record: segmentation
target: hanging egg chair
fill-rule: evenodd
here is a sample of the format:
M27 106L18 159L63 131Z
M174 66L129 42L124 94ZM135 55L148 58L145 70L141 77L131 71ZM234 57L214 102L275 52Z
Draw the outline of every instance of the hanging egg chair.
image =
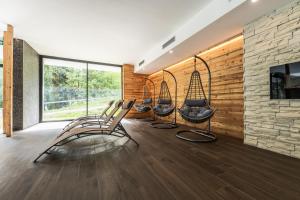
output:
M134 109L135 108L137 112L144 113L148 112L152 109L152 105L153 101L150 95L148 94L150 93L148 88L147 85L144 85L143 90L143 99L142 103L138 104L137 103L134 105ZM146 78L146 82L148 80L152 82L151 80L147 79Z
M135 104L134 107L135 108L137 112L144 113L149 112L151 110L152 98L147 98L146 100L145 98L141 104Z
M173 112L175 108L174 103L173 105L169 89L167 84L165 80L161 82L161 88L160 93L157 104L153 109L155 114L161 117L165 117L168 116L173 113Z
M178 126L176 122L176 109L175 109L177 105L177 82L175 76L170 72L166 70L163 70L163 81L161 82L160 93L158 98L157 105L153 107L153 110L154 114L160 117L165 117L171 115L175 110L175 115L173 120L171 123L161 122L155 122L150 125L155 128L166 129L177 128ZM173 104L173 103L169 88L166 81L164 79L164 74L165 72L171 75L174 80L175 84L175 104Z
M211 133L211 125L210 120L213 116L216 110L216 109L212 108L210 104L211 98L211 73L208 64L201 58L195 55L194 60L194 70L191 77L187 94L184 103L178 111L184 120L188 121L192 123L202 123L208 121L208 126L207 130L185 130L177 132L177 137L181 139L193 142L210 142L216 140L216 136ZM197 59L203 62L208 72L208 99L205 93L202 82L200 73L196 67L197 63ZM200 138L191 138L185 135L190 132L198 134Z
M134 106L135 110L140 113L146 113L154 109L152 108L155 107L155 101L153 101L154 98L155 100L155 85L153 81L151 79L145 78L145 84L143 90L143 99L142 103L136 103ZM152 84L153 90L153 94L152 97L151 97L149 90L149 89L146 84L147 82L148 81ZM155 121L155 116L154 114L152 119L146 118L148 119L142 118L146 121Z

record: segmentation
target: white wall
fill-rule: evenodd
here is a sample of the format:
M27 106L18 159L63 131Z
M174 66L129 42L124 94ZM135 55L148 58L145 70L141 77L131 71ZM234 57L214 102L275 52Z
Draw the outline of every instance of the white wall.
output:
M24 129L31 126L36 124L39 123L39 56L36 51L25 42L23 44L23 127Z

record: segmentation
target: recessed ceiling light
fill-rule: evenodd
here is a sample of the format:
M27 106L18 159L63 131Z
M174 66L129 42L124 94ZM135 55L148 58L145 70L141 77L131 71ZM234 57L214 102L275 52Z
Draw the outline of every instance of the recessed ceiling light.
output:
M175 51L172 50L170 50L169 53L171 54Z
M252 3L258 2L258 0L251 0Z

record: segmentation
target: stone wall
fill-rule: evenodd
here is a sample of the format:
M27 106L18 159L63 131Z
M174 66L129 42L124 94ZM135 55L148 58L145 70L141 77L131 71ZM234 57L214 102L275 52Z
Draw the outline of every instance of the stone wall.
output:
M14 39L14 71L13 69L14 76L14 81L13 96L14 100L13 105L13 126L14 130L21 130L29 127L38 123L39 123L39 56L35 50L28 44L24 41L19 39Z
M300 158L300 100L270 100L269 70L271 66L298 61L300 60L300 1L297 0L269 14L264 16L253 22L245 26L244 33L244 89L245 106L244 121L245 134L244 143L276 152L290 156Z

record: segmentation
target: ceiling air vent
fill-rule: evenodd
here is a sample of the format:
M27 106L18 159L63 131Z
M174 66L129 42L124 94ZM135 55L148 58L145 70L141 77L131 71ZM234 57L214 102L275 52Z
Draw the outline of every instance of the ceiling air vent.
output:
M164 49L174 42L175 42L175 36L172 37L172 38L167 41L167 42L162 45L162 49Z
M139 66L142 66L145 62L145 60L141 60L143 61L139 62Z

